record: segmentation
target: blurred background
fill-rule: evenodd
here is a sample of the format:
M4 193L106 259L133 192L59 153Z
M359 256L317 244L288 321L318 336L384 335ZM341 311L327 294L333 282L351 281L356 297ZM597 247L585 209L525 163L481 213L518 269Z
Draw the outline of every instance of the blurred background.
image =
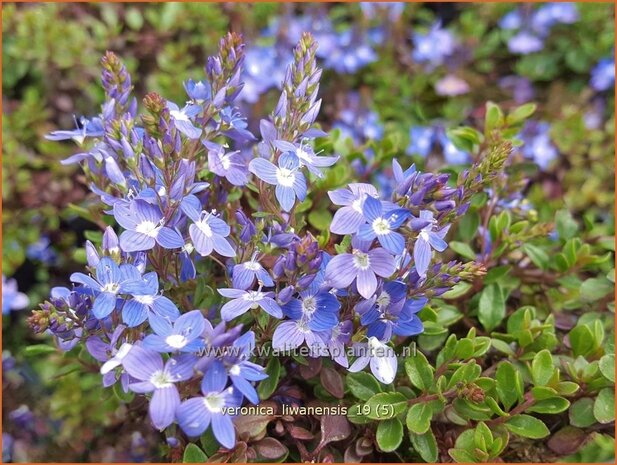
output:
M373 150L376 145L429 170L466 163L468 156L449 141L446 130L461 124L480 125L487 99L508 108L537 101L539 110L520 136L526 143L517 151L533 180L525 196L535 204L538 214L551 219L556 209L565 207L583 220L602 225L606 234L614 234L614 6L608 3L522 4L508 3L475 5L451 3L321 4L232 3L101 4L3 4L2 134L3 230L3 461L162 461L161 437L120 402L121 394L102 389L97 372L82 374L78 354L52 353L28 332L25 321L30 310L45 298L51 286L67 284L70 272L80 270L85 262L84 241L99 228L89 222L82 206L88 192L75 165L65 166L59 162L79 149L73 144L46 141L44 135L53 130L74 128L80 117L98 114L103 100L98 60L107 49L122 57L132 75L137 96L153 90L180 104L187 98L182 82L202 79L205 57L215 51L220 37L229 30L243 33L247 45L245 83L239 103L252 131L274 106L293 45L303 31L312 31L320 45L318 54L324 73L320 95L323 102L319 123L330 132L336 151L344 155ZM614 444L599 441L570 458L575 461L609 460Z

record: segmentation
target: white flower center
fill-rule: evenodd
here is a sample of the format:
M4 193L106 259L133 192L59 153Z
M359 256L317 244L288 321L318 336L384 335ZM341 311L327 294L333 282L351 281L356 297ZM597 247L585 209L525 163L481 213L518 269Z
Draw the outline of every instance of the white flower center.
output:
M151 376L150 381L157 389L170 387L174 384L170 378L168 373L162 370L157 371Z
M245 269L252 271L258 271L261 267L261 266L258 262L254 261L249 261L244 264Z
M286 168L277 168L276 173L276 177L279 185L286 187L292 187L294 183L295 179L295 171L290 170Z
M378 306L382 308L386 308L390 303L391 302L391 298L389 294L387 292L383 291L378 298L376 302Z
M225 155L221 157L221 163L224 169L226 170L230 168L231 164L231 162L229 156Z
M148 295L137 295L133 298L138 302L148 306L152 305L154 301L154 296Z
M213 413L217 413L221 412L223 407L225 403L223 398L217 394L211 394L204 398L204 404L209 411Z
M119 284L117 283L108 283L103 286L101 290L103 292L109 292L107 293L117 294L119 290Z
M385 235L390 233L390 224L388 221L381 217L379 217L374 220L372 224L372 227L374 231L377 235Z
M361 252L357 250L353 252L353 257L354 265L355 267L361 270L365 270L369 268L370 264L370 259L367 253L365 253Z
M303 300L302 304L304 313L308 316L312 315L315 311L317 307L316 301L315 297L311 296Z
M361 197L353 201L352 205L351 205L354 210L360 213L363 213L362 207L363 203L363 196L361 196Z
M181 111L177 110L172 110L171 109L170 114L176 121L190 121L187 115Z
M156 237L158 231L157 224L151 221L147 220L142 222L136 227L136 231L143 234L147 235L151 237Z
M242 299L253 302L252 309L255 309L259 307L258 302L262 300L263 299L263 295L261 292L257 291L250 291L242 297L244 298Z
M300 159L304 161L309 162L311 161L311 158L308 152L301 148L298 148L296 151L296 156Z
M171 347L175 349L180 349L186 346L188 342L187 338L184 336L180 334L175 334L168 336L165 340L167 344Z
M427 230L425 229L421 231L420 230L419 237L421 238L425 241L428 242L429 240L429 234Z
M202 220L197 223L196 224L205 236L209 238L213 236L213 233L211 228L208 223L204 220Z
M239 365L235 365L231 367L229 371L230 374L236 376L240 374L241 370Z

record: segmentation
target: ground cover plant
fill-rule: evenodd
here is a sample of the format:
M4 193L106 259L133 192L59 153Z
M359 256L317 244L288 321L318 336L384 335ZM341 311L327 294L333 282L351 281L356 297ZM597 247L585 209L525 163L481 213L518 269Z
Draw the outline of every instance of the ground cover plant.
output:
M130 5L7 5L4 17L4 97L3 197L5 204L3 274L3 457L6 461L355 462L486 462L603 461L612 459L614 446L614 107L613 8L609 4L441 5L363 3L347 5ZM62 53L47 50L41 42L61 46ZM196 50L210 55L197 64ZM65 118L78 108L83 116Z

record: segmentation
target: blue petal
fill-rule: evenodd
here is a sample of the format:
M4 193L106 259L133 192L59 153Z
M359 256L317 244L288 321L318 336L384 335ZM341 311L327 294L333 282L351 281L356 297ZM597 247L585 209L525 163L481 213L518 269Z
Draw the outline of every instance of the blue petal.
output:
M227 382L227 373L224 364L218 360L214 360L207 370L202 380L201 387L202 391L204 394L221 392L226 386Z
M129 327L135 327L139 325L145 321L147 317L148 313L148 308L143 304L132 299L125 302L122 311L122 319L125 324Z
M275 191L276 197L281 207L285 212L289 212L293 207L295 200L295 193L294 188L280 185L276 185Z
M363 213L368 222L372 222L373 221L382 215L382 206L380 201L369 195L367 195L364 200L363 209Z
M254 158L249 164L249 170L259 178L269 184L274 185L278 184L278 180L276 175L277 167L269 161L263 158Z
M179 425L186 434L191 437L196 437L201 435L208 427L210 423L211 417L210 411L206 408L203 397L196 397L183 402L178 408L176 414Z
M431 260L431 248L428 242L420 237L419 236L415 243L413 252L416 271L421 278L426 277L426 273Z
M168 249L179 248L184 246L184 241L181 235L176 231L168 227L162 227L159 231L156 240L161 247Z
M133 252L142 251L146 251L152 249L155 245L155 240L153 237L134 231L129 231L127 230L122 233L120 237L120 246L122 250L128 253Z
M102 319L108 316L115 309L116 303L116 295L112 293L106 292L102 292L96 297L92 308L92 312L97 319Z
M387 234L379 235L378 239L381 244L385 249L394 254L397 255L401 254L405 249L405 241L403 237L400 233L396 232L390 232Z

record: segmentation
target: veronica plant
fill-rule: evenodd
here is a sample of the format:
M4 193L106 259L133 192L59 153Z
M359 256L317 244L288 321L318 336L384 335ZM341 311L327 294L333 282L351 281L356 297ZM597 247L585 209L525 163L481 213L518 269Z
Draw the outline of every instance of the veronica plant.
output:
M179 105L151 92L145 96L139 109L126 68L112 52L102 58L105 101L100 115L75 131L52 133L52 140L78 137L83 150L64 162L80 164L96 202L88 205L92 216L108 226L99 247L87 243L88 271L72 275L73 288L58 291L29 318L35 332L51 332L64 350L83 344L98 363L106 387L121 379L120 389L146 396L151 424L183 444L199 436L216 440L210 459L245 460L263 453L265 426L276 417L267 413L259 432L237 415L239 407L258 404L281 409L306 400L296 386L320 374L319 400L343 399L343 378L360 406L343 400L351 424L363 425L362 417L376 422L376 445L384 452L395 450L403 436L399 416L405 416L412 443L424 459L436 460L429 420L442 411L464 426L469 418L479 422L473 439L482 443L473 449L460 437L449 455L457 460L473 461L497 456L507 443L507 429L519 435L527 416L520 414L535 403L517 378L498 403L479 405L496 389L473 359L487 352L491 339L478 337L473 328L465 339L448 338L433 368L423 355L412 357L401 352L415 335L435 336L440 302L477 284L515 242L549 233L544 228L520 225L514 238L501 238L508 220L489 216L478 230L483 238L479 255L456 246L462 262L449 253L450 231L466 227L464 222L488 197L493 210L507 209L501 199L515 134L520 133L528 108L506 118L497 107L488 105L485 133L466 127L448 133L453 148L473 155L474 162L455 173L425 173L391 159L391 173L382 183L338 183L326 192L322 188L332 167L343 161L335 154L319 152L326 135L315 123L320 109L317 45L310 34L302 34L283 77L280 97L269 117L259 122L259 134L252 134L234 104L243 87L244 47L239 37L231 33L220 41L218 54L207 59L204 77L185 83L187 104ZM274 426L280 438L293 437L301 460L316 460L332 439L326 432L339 420L343 439L350 436L348 419L321 419L321 440L309 448L298 438L310 436L281 421ZM535 384L559 393L569 390L540 350L519 363L531 362ZM502 287L486 287L480 298L479 320L489 332L500 325L493 307L504 297ZM330 198L334 219L323 232L304 219L315 201ZM497 367L497 375L511 379L510 368ZM513 324L528 325L532 316L515 318ZM528 336L532 339L547 328L549 321ZM276 453L287 446L272 437ZM507 427L491 431L483 421ZM506 339L494 344L500 350L511 341ZM541 260L530 245L529 258ZM569 368L577 375L582 369L574 363ZM417 37L419 54L425 37ZM444 34L437 26L429 34ZM365 450L352 444L356 455Z

